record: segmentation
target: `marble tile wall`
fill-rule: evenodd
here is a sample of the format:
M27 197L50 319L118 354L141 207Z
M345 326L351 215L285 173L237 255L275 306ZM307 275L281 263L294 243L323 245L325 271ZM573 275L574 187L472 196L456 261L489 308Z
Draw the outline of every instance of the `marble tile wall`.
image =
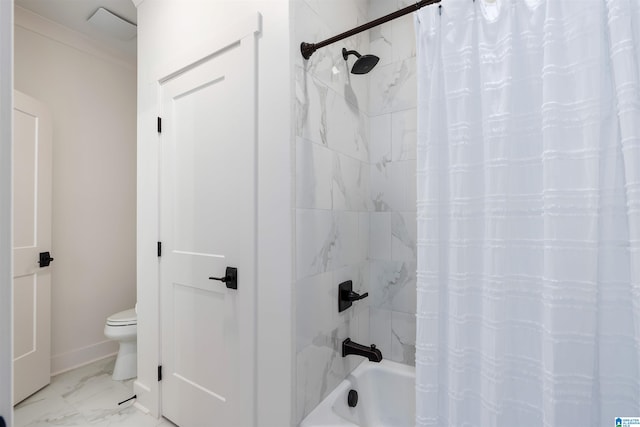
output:
M406 364L415 364L416 258L416 180L415 176L416 142L416 106L417 98L415 37L413 15L408 15L370 30L370 51L381 58L377 67L370 72L369 104L368 113L370 117L370 185L371 203L369 248L370 270L370 338L379 347L386 358ZM371 0L369 7L369 19L374 19L409 5L408 0Z
M343 47L365 51L368 47L368 35L364 34L319 50L306 62L298 52L294 52L295 81L296 149L296 260L295 264L296 322L296 425L355 368L361 359L351 356L344 359L341 355L341 342L348 337L359 343L369 343L369 298L355 304L347 311L338 314L338 283L352 279L356 293L367 292L370 281L369 251L370 215L370 145L368 79L351 75L341 53ZM294 37L297 43L319 41L367 21L367 0L297 0L292 2Z
M341 343L347 336L363 344L376 343L386 359L413 364L415 356L416 212L415 202L416 112L415 47L412 16L402 19L319 50L306 62L294 51L296 138L296 274L296 423L303 419L362 359L352 356L341 358ZM377 0L294 0L292 4L294 42L317 42L404 6L401 1ZM349 73L354 57L346 64L340 53L343 47L381 56L378 66L367 76L356 76ZM337 312L337 285L344 280L353 280L355 292L370 292L370 297L357 303L343 313Z

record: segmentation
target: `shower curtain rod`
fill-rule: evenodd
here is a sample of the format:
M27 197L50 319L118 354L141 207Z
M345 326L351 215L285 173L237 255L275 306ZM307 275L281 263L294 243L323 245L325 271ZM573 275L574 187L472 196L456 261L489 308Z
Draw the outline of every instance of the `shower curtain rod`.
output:
M419 0L414 4L387 15L386 15L375 20L352 29L318 43L308 43L302 42L300 46L301 53L304 59L308 60L314 52L318 49L369 29L410 13L418 10L425 6L438 3L442 0Z

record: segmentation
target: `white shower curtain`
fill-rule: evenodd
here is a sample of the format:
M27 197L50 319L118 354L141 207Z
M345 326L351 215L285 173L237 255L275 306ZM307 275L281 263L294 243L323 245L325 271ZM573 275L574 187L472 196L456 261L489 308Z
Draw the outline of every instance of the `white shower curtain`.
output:
M418 268L416 424L420 426L526 427L531 426L615 426L614 417L640 417L640 56L640 0L443 0L440 6L426 7L416 14L418 87Z

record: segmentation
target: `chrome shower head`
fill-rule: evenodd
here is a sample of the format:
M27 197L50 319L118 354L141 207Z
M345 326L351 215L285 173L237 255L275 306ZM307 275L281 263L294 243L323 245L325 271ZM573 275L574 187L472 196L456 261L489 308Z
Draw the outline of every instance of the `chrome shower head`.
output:
M379 61L379 57L369 54L365 55L361 55L355 50L348 51L343 47L342 52L343 57L346 61L349 55L354 55L358 58L353 65L351 71L352 74L365 74L372 70Z

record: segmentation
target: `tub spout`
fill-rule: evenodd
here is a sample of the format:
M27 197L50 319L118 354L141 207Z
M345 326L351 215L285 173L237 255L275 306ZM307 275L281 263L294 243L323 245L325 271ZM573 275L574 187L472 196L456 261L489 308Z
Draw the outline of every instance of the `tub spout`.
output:
M362 356L368 358L369 361L376 362L380 362L383 358L380 350L376 348L373 344L369 347L353 342L349 337L343 341L342 346L342 356L345 357L350 354Z

